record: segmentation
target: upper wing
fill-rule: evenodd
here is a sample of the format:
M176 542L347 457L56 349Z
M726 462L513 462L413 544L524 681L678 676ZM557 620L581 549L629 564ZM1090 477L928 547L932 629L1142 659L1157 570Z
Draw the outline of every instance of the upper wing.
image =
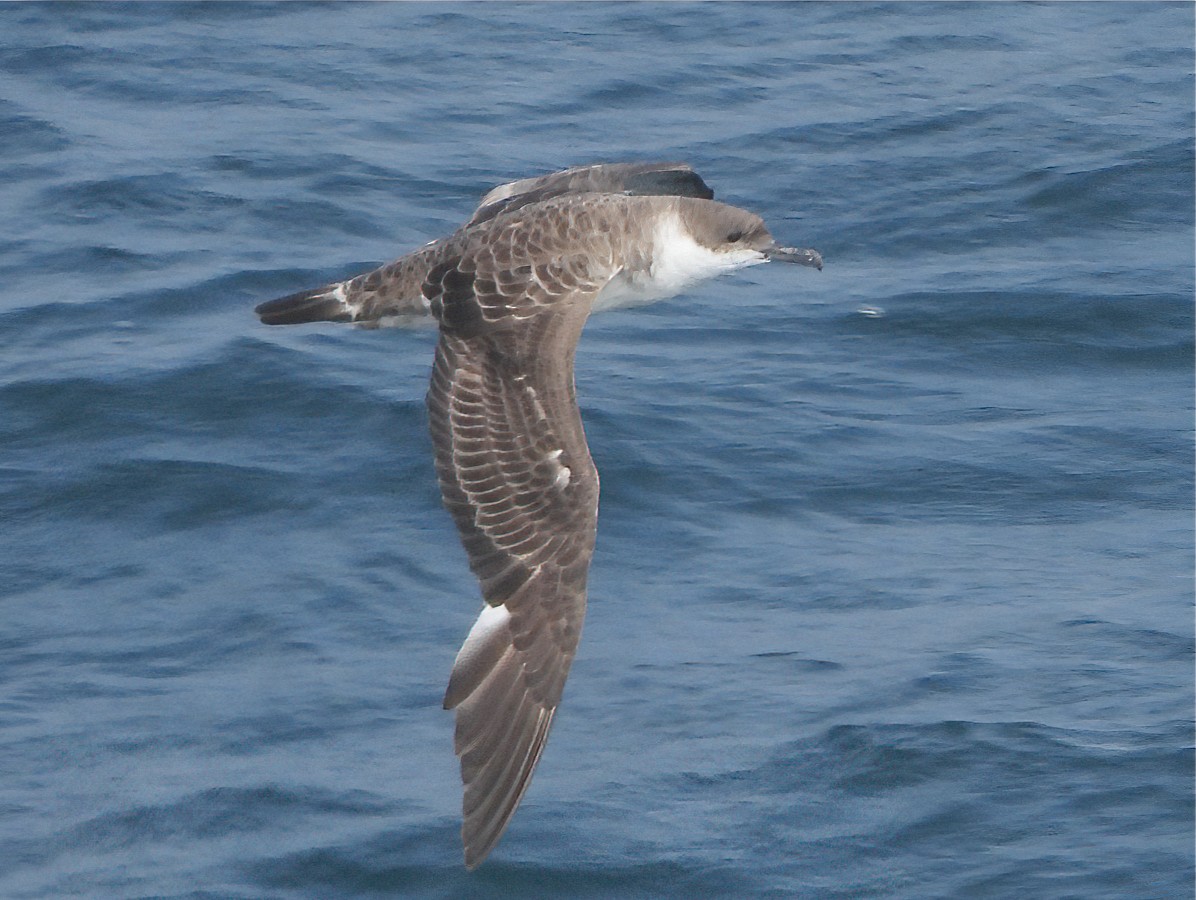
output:
M487 604L456 659L445 698L445 708L456 708L455 747L464 783L462 833L467 867L477 866L496 844L524 794L541 753L577 647L585 613L587 576L596 533L598 478L587 447L575 397L572 366L575 347L598 284L581 262L507 266L482 254L450 257L430 271L423 291L442 327L427 400L438 474L445 503L454 519Z
M515 181L495 188L484 197L467 225L474 225L530 204L566 194L589 192L653 196L681 196L713 199L714 193L689 165L682 163L616 163L571 168L542 176Z

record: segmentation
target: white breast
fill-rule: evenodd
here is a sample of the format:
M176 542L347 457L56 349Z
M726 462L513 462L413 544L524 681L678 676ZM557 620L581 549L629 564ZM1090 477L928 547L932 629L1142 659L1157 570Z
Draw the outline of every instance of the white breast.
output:
M731 270L768 261L757 251L746 249L723 252L712 251L695 241L683 226L679 215L663 215L656 231L651 264L647 270L621 272L612 279L597 297L592 308L593 312L644 304L674 296L694 284Z

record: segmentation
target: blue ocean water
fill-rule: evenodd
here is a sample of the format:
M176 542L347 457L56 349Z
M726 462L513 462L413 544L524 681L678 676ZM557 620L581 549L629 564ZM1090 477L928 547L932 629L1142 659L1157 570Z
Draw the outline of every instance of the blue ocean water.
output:
M221 898L454 897L1170 898L1191 896L1193 873L1193 7L1189 4L855 4L7 5L0 7L0 864L0 897ZM624 159L686 159L724 199L759 211L782 241L821 249L825 272L764 265L655 306L596 317L579 349L577 388L604 491L585 638L537 778L501 846L474 874L460 866L458 777L441 696L454 655L480 604L435 483L423 404L433 333L326 326L267 329L250 312L257 302L364 270L457 227L491 185L573 164Z

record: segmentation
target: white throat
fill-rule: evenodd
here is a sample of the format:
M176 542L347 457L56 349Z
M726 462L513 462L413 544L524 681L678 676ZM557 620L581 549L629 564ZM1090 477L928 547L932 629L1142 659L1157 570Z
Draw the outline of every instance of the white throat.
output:
M622 272L609 282L596 299L592 308L593 312L644 304L674 296L694 284L732 270L768 261L758 251L746 249L721 252L710 250L693 239L676 213L661 216L655 232L651 264L647 270Z

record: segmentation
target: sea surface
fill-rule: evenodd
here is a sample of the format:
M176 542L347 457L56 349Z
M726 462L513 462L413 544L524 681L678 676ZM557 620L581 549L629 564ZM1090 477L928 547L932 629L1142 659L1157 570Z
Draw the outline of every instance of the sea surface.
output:
M1193 876L1193 4L605 4L573 5L3 4L0 18L0 898L26 898L1190 898ZM461 867L458 773L441 696L455 654L481 603L435 483L423 400L435 336L433 330L259 325L254 304L362 271L455 229L492 185L574 164L626 160L688 160L724 200L759 211L782 242L821 249L825 271L761 265L653 306L596 316L578 351L578 395L604 488L586 631L542 765L502 844L476 873Z

